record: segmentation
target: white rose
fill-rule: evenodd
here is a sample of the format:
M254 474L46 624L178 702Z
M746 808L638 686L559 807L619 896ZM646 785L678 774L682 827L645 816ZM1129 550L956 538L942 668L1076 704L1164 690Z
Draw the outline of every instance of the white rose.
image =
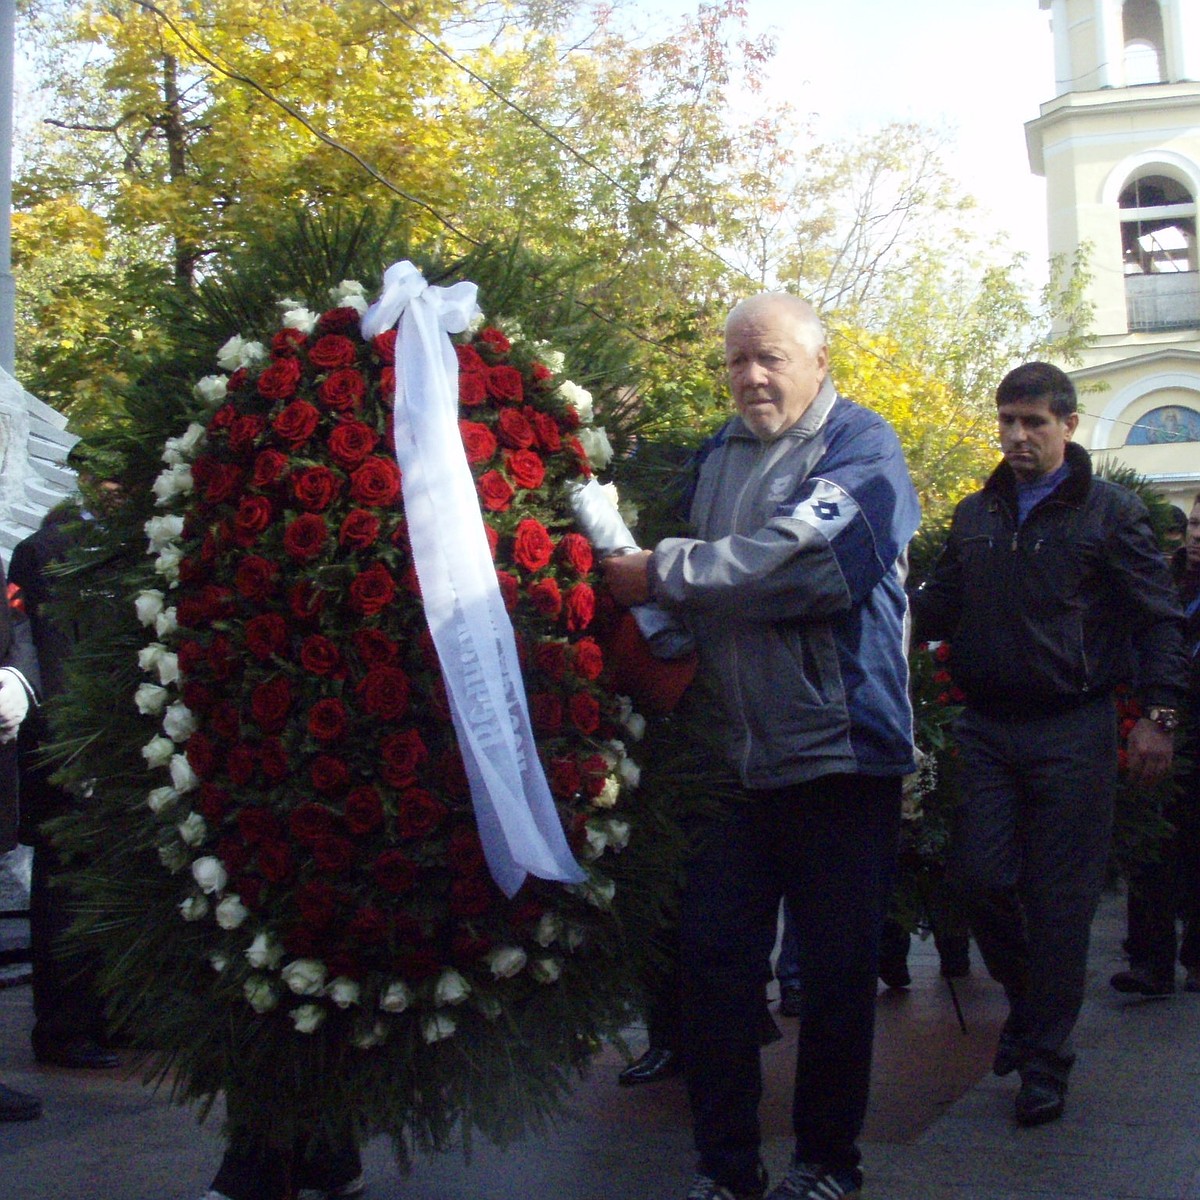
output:
M203 856L196 859L192 864L192 875L195 881L202 891L208 894L219 892L224 888L228 880L228 874L221 860L214 856ZM256 966L263 965L259 963L252 963Z
M614 850L622 850L628 845L630 836L630 827L628 822L616 819L610 819L606 822L609 844Z
M588 902L601 909L609 908L615 895L615 882L597 873L593 873L585 883L568 885L571 890L582 896Z
M174 754L174 743L161 735L157 735L142 748L141 754L150 768L166 767Z
M352 1044L359 1049L369 1049L382 1043L386 1038L387 1030L382 1021L377 1020L369 1025L362 1025L356 1028L351 1038Z
M172 786L161 786L154 789L148 794L147 803L153 813L160 814L179 798L179 794Z
M431 1044L449 1038L455 1033L457 1025L455 1018L449 1013L438 1013L423 1018L421 1023L422 1035L426 1043Z
M543 947L549 947L558 937L561 930L561 923L556 914L545 912L540 918L533 935L534 940Z
M594 860L602 854L607 844L607 832L601 827L595 826L589 823L585 828L585 838L584 857L589 860Z
M215 918L218 925L223 929L230 930L237 928L244 922L249 914L249 910L244 905L237 894L228 894L218 904L215 911Z
M244 995L252 1008L259 1013L264 1013L274 1008L278 1002L278 994L272 981L261 975L252 975L246 979L243 987Z
M625 756L625 746L621 741L613 739L604 743L600 748L600 753L610 770L616 768L619 763Z
M368 304L365 295L365 289L361 283L355 280L343 280L336 286L329 288L329 296L336 307L352 307L361 315L366 311Z
M201 919L207 914L209 906L208 900L202 895L193 895L186 898L180 903L179 908L182 916L185 921L193 922Z
M169 465L175 465L192 460L206 442L207 434L204 426L192 421L182 435L167 439L162 456L163 461Z
M181 795L193 790L199 786L199 779L184 754L174 754L170 760L169 766L172 784Z
M359 982L343 976L339 976L327 987L326 991L332 1001L339 1007L344 1009L360 1003L361 988Z
M587 424L591 422L594 414L593 407L593 399L591 393L572 381L564 380L556 390L556 394L573 407L582 423Z
M545 984L556 982L561 974L561 966L557 959L546 957L538 957L532 961L530 973L537 982Z
M282 317L282 323L285 328L294 328L307 335L315 329L319 318L318 314L304 307L297 307L286 310Z
M140 713L144 715L156 715L162 711L171 694L169 690L161 685L144 682L135 691L134 702Z
M149 518L142 527L149 541L149 553L157 552L176 541L182 534L184 526L184 518L178 515L162 515Z
M251 965L256 968L263 968L274 969L282 958L283 948L266 932L259 932L245 952L245 956Z
M618 504L618 511L628 528L632 530L636 528L638 524L640 516L639 507L631 502L626 501Z
M158 475L151 489L156 497L156 505L161 507L167 504L177 496L190 493L194 486L191 469L188 464L181 463L168 467Z
M227 376L214 374L202 377L193 387L193 395L208 407L216 407L225 397L227 393Z
M213 951L209 956L209 962L215 972L222 973L226 970L229 964L229 959L222 951Z
M161 638L176 632L178 628L176 607L170 606L158 614L154 621L156 635Z
M631 710L623 719L623 723L627 731L635 741L641 740L645 734L646 722L643 715Z
M158 656L156 664L160 684L167 685L178 682L180 677L178 665L178 657L174 652L166 651Z
M323 962L313 959L296 959L284 966L280 972L283 982L297 995L317 995L324 989L326 978L326 968Z
M165 646L159 642L152 642L141 648L138 654L138 664L141 670L147 673L153 673L157 671L159 662L163 656L168 653Z
M186 818L176 826L179 835L184 844L190 846L195 846L201 843L207 835L207 826L205 820L199 813L190 812Z
M500 946L495 948L484 957L495 979L507 978L517 975L523 968L527 960L527 954L521 948L513 946Z
M155 572L171 583L178 582L180 564L184 556L182 549L176 546L172 546L163 549L155 560L154 567Z
M560 350L547 348L539 352L539 357L544 366L556 375L562 373L565 368L565 354Z
M163 719L163 733L173 741L179 743L186 741L196 730L198 726L196 718L189 708L180 700L168 706Z
M393 1013L399 1013L404 1011L411 1005L413 997L411 991L403 981L393 980L385 989L378 1004L382 1010Z
M631 758L625 757L618 766L618 774L623 785L629 789L636 789L640 783L640 767Z
M620 791L620 785L616 777L609 775L605 780L600 792L592 801L595 806L603 808L611 808L616 804Z
M306 1003L295 1008L290 1014L295 1030L301 1033L312 1033L318 1028L325 1018L326 1014L324 1009L314 1003Z
M244 367L248 368L267 358L267 352L260 343L246 340L235 334L218 351L217 362L223 369L232 372Z
M164 606L164 593L157 589L148 589L140 592L135 601L135 608L138 618L142 625L149 626L155 623Z
M158 855L163 866L173 875L187 865L189 857L185 848L175 840L170 843L158 846Z
M566 930L562 940L567 949L573 951L579 948L583 943L585 937L584 930L579 925L570 925Z
M577 430L577 436L582 447L593 468L598 471L604 469L611 462L613 455L613 450L604 427L595 426L586 426Z
M438 979L434 991L435 1003L439 1005L453 1005L461 1003L466 999L471 990L470 984L459 972L453 969L445 969Z

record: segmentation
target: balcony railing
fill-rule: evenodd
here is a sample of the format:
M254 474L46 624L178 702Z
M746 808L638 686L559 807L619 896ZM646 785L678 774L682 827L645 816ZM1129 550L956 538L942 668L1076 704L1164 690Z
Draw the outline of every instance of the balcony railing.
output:
M1129 275L1125 277L1128 324L1130 332L1149 332L1196 328L1200 328L1200 272L1176 272L1174 273Z

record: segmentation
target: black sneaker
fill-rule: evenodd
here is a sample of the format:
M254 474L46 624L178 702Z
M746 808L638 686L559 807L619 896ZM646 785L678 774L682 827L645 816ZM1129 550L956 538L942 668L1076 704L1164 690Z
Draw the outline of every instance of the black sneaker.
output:
M1149 998L1159 998L1171 995L1175 992L1175 978L1160 977L1147 967L1133 964L1129 969L1114 974L1110 979L1110 985L1117 991L1123 994L1138 995Z
M795 1163L767 1196L765 1200L854 1200L861 1195L861 1172L855 1169L839 1171L827 1171L813 1164Z
M699 1172L685 1196L685 1200L763 1200L767 1181L766 1172L759 1168L760 1181L749 1190L737 1190L719 1183L714 1178Z
M1063 1113L1065 1101L1066 1082L1033 1071L1022 1076L1022 1084L1015 1101L1014 1113L1018 1124L1027 1127L1037 1126L1058 1119Z

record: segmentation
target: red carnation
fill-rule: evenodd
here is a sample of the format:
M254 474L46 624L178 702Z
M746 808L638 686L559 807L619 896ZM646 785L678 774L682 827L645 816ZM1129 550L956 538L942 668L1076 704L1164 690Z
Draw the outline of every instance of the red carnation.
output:
M245 600L260 601L267 599L274 591L278 580L279 568L276 564L261 556L251 555L241 559L235 570L234 580L237 591Z
M581 733L588 735L595 733L600 723L600 706L595 697L585 692L578 692L571 696L568 706L572 722Z
M276 676L255 687L251 696L251 713L254 720L265 733L276 733L283 730L292 701L291 686L286 676Z
M374 456L366 459L351 475L350 497L354 502L374 506L383 506L393 503L400 492L401 480L399 468L393 461Z
M377 615L393 600L396 585L391 575L382 563L377 563L356 575L349 587L348 605L354 611L365 616Z
M344 812L346 825L350 832L359 835L368 833L379 826L383 819L383 806L378 790L372 786L364 785L353 789L348 793L344 801Z
M595 614L595 593L587 583L578 583L566 593L567 628L574 633L586 629L591 623Z
M477 481L477 489L484 508L492 512L500 512L507 511L515 492L507 480L497 470L491 470L482 475Z
M525 489L535 489L541 486L545 476L545 466L538 454L531 450L518 450L505 455L506 466L511 477L518 486Z
M599 645L593 638L586 637L579 640L572 648L572 659L575 672L581 677L588 680L596 680L603 671L603 655Z
M379 441L379 436L371 427L357 420L345 419L336 424L328 437L328 445L331 456L338 465L348 470L358 467L376 447Z
M299 561L308 561L320 555L326 544L328 532L324 520L316 514L307 513L301 515L289 524L285 530L283 542L284 548L288 555Z
M473 465L478 465L489 461L497 452L497 442L495 437L487 426L473 421L459 420L458 425L469 463Z
M557 552L559 560L565 563L579 576L584 576L592 570L594 563L594 557L591 545L585 536L572 532L564 535L558 543Z
M287 456L275 449L266 449L259 452L254 461L250 482L255 488L266 489L278 482L286 471L288 460Z
M344 761L330 755L319 755L310 765L310 777L314 789L323 794L335 793L345 789L349 782L349 770Z
M246 623L244 633L246 648L258 659L265 660L282 653L288 641L287 624L282 616L276 613L264 613L255 616Z
M555 579L549 577L534 581L528 588L528 594L535 609L542 615L552 619L557 618L562 608L562 596L558 585Z
M373 871L376 882L383 890L395 895L403 894L408 891L415 885L417 873L416 864L398 850L390 850L380 855L374 863Z
M546 528L534 518L526 518L518 523L514 539L513 553L514 561L520 566L529 571L537 571L547 566L551 559L554 547Z
M319 412L313 405L303 400L297 400L290 403L275 416L272 422L272 427L279 438L293 450L298 449L309 439L318 426L319 420Z
M416 787L407 789L398 797L395 827L400 838L413 838L429 836L448 815L445 806L428 790Z
M357 355L356 344L348 338L339 334L327 334L318 338L309 351L309 360L312 365L322 370L330 370L349 366L355 362Z
M408 707L409 687L407 676L400 668L388 666L376 666L369 670L358 686L357 692L365 712L385 720L396 720L403 716Z
M323 677L328 677L337 674L341 665L341 657L339 649L335 643L323 635L315 634L305 639L300 648L300 662L305 669L313 674Z
M315 466L300 470L291 476L292 491L298 505L309 512L321 512L336 498L341 487L341 480L329 467Z
M333 371L324 379L319 388L319 398L325 407L336 412L343 412L358 408L366 389L366 383L360 372L351 368L342 368Z
M528 449L536 439L534 428L523 411L515 408L506 408L500 412L497 424L497 434L501 444L516 449Z
M319 741L329 742L339 739L345 735L348 727L348 714L341 700L333 697L320 699L309 711L307 728L310 735Z
M271 401L287 400L294 395L301 373L301 366L295 357L282 357L274 360L259 376L256 384L259 395Z
M502 365L489 368L486 375L486 383L488 394L497 400L518 403L523 400L523 381L520 371L510 366Z
M339 544L354 549L369 549L376 543L380 534L380 519L365 509L357 508L350 511L343 520L338 537Z

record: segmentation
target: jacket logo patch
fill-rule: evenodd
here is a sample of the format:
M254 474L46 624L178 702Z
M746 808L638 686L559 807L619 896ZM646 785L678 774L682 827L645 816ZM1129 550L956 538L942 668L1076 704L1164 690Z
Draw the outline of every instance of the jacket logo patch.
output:
M809 481L812 489L808 497L797 505L780 513L807 524L830 542L854 520L859 511L859 507L851 495L836 484L828 480L819 478Z
M821 519L827 521L836 519L840 514L839 507L837 503L830 501L820 501L814 503L812 507L815 514Z

